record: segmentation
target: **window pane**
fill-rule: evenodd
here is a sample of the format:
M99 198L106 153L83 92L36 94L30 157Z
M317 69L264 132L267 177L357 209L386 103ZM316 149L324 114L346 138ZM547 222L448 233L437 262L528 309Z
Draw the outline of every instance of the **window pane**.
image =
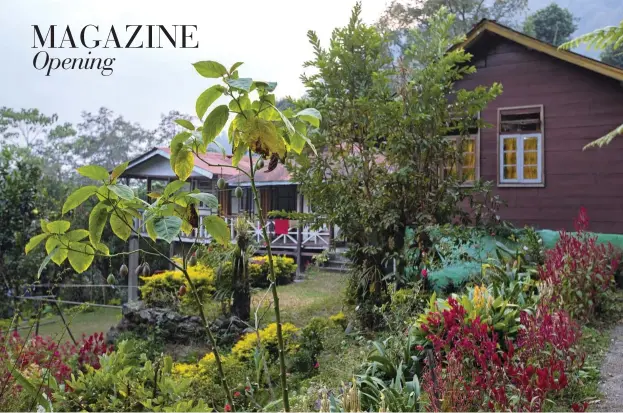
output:
M525 166L524 169L524 179L537 179L538 176L537 171L537 166Z
M523 139L524 151L533 150L535 151L538 150L538 138L536 137L524 137Z
M465 138L464 139L462 143L463 148L463 152L471 152L471 153L475 152L475 139Z
M538 152L534 151L529 151L531 152L524 152L524 165L537 165L538 163Z
M463 158L463 165L462 163L463 168L474 168L475 166L475 154L471 153L467 153L469 154L465 154Z
M508 166L504 167L504 179L517 179L517 170L516 166Z
M473 168L463 168L462 171L462 177L464 181L474 181L475 179L475 169Z
M503 145L505 153L507 151L513 150L513 151L517 149L517 145L516 138L505 138L504 140L503 138L504 146Z
M507 165L516 165L517 163L517 156L516 152L505 152L504 155L504 164Z

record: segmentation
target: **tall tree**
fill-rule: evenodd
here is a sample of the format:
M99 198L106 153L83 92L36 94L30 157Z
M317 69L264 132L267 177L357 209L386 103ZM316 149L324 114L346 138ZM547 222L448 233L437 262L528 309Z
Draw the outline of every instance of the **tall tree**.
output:
M73 165L97 164L109 168L124 162L143 151L147 146L152 146L155 141L153 132L145 129L138 124L125 120L122 116L118 116L112 111L103 107L96 113L82 112L82 122L78 124L78 130L77 139L71 144Z
M527 7L527 0L398 0L392 0L379 21L380 26L394 31L428 24L429 19L442 8L446 8L451 13L456 16L451 30L454 35L466 33L483 18L492 19L511 26L515 24L518 15L525 11Z
M315 52L315 59L305 64L313 69L314 74L302 77L310 95L304 104L317 106L323 115L320 133L312 138L320 154L309 162L301 161L294 172L294 180L299 183L318 214L339 227L349 243L349 252L354 264L351 293L359 305L361 320L368 327L377 322L374 308L386 299L385 291L392 269L391 260L396 259L396 274L400 274L406 227L420 228L431 223L448 223L459 214L458 207L465 195L458 177L442 175L446 167L454 166L462 156L460 143L445 138L452 134L467 134L468 130L479 125L476 114L501 91L500 85L472 90L454 90L454 82L475 70L468 64L469 56L462 49L445 53L450 46L461 39L449 34L455 19L443 9L431 18L428 31L413 30L397 72L391 68L386 38L375 28L361 23L359 3L355 8L348 26L334 30L329 49L323 48L313 32L308 35Z
M549 5L528 16L524 23L523 28L524 33L555 46L559 46L563 43L569 41L573 32L577 29L577 20L567 8L563 8L554 2Z

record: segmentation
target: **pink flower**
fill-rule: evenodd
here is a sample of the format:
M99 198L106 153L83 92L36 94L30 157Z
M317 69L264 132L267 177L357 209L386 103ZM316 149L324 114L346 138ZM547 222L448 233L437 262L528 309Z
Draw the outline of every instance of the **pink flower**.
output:
M319 362L317 361L314 366L315 369L318 369L319 367Z
M421 275L422 277L426 279L428 275L427 269L425 267L423 270L422 268Z
M242 394L238 391L237 391L233 394L235 398L236 397L240 397L241 395Z
M230 404L225 404L224 409L227 412L231 412L232 409L231 408Z

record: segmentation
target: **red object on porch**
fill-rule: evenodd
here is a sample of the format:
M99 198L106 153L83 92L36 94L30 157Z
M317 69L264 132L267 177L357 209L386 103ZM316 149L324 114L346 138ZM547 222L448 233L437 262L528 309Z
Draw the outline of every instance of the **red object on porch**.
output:
M289 220L285 219L276 219L274 220L274 224L275 234L278 235L287 235L289 231Z

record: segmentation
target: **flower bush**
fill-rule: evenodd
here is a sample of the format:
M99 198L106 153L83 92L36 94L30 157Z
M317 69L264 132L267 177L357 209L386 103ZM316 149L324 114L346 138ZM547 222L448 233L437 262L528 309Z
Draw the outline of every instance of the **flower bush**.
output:
M209 353L196 363L174 363L172 373L174 377L190 380L190 385L194 393L210 399L213 405L222 406L227 400L219 380L214 353ZM241 361L232 355L221 356L222 366L226 376L235 393L244 393L244 389L247 376L252 374L246 363ZM236 402L241 400L235 397Z
M553 249L546 251L544 264L538 268L539 278L543 282L542 295L547 304L553 308L566 310L573 319L585 320L591 317L603 296L611 287L614 283L614 275L619 264L621 256L610 243L606 245L597 243L597 237L588 233L589 218L585 209L581 208L575 223L576 234L560 231L560 238Z
M540 306L534 316L523 310L520 316L520 328L515 340L494 330L494 326L464 307L463 303L451 296L447 301L447 308L429 312L417 329L425 335L425 341L417 347L425 356L422 386L429 400L427 407L429 411L473 411L477 410L516 411L541 411L550 397L568 386L572 375L583 365L584 357L575 350L580 336L579 328L564 311L550 311L546 306ZM476 294L482 294L480 287Z
M265 288L269 286L270 282L268 278L269 272L269 267L268 256L255 256L250 259L248 269L251 286L259 288ZM296 274L296 264L293 258L283 256L273 256L273 263L278 285L288 284L292 282ZM232 269L231 262L227 262L222 265L222 277L231 277Z
M197 309L197 307L193 294L178 295L180 287L184 286L190 292L190 287L183 273L177 270L170 270L148 276L141 277L144 283L140 288L142 298L149 307L167 307L195 313ZM196 289L202 303L206 302L214 291L215 274L213 269L201 264L188 267L188 273Z
M251 332L246 334L236 343L232 349L232 354L239 360L248 360L252 358L258 343L258 338L256 332ZM265 328L259 331L259 337L262 347L268 350L271 356L277 357L277 323L271 323ZM298 348L298 344L296 341L298 331L297 327L290 323L282 323L282 331L285 344L286 352L291 353L295 352Z

